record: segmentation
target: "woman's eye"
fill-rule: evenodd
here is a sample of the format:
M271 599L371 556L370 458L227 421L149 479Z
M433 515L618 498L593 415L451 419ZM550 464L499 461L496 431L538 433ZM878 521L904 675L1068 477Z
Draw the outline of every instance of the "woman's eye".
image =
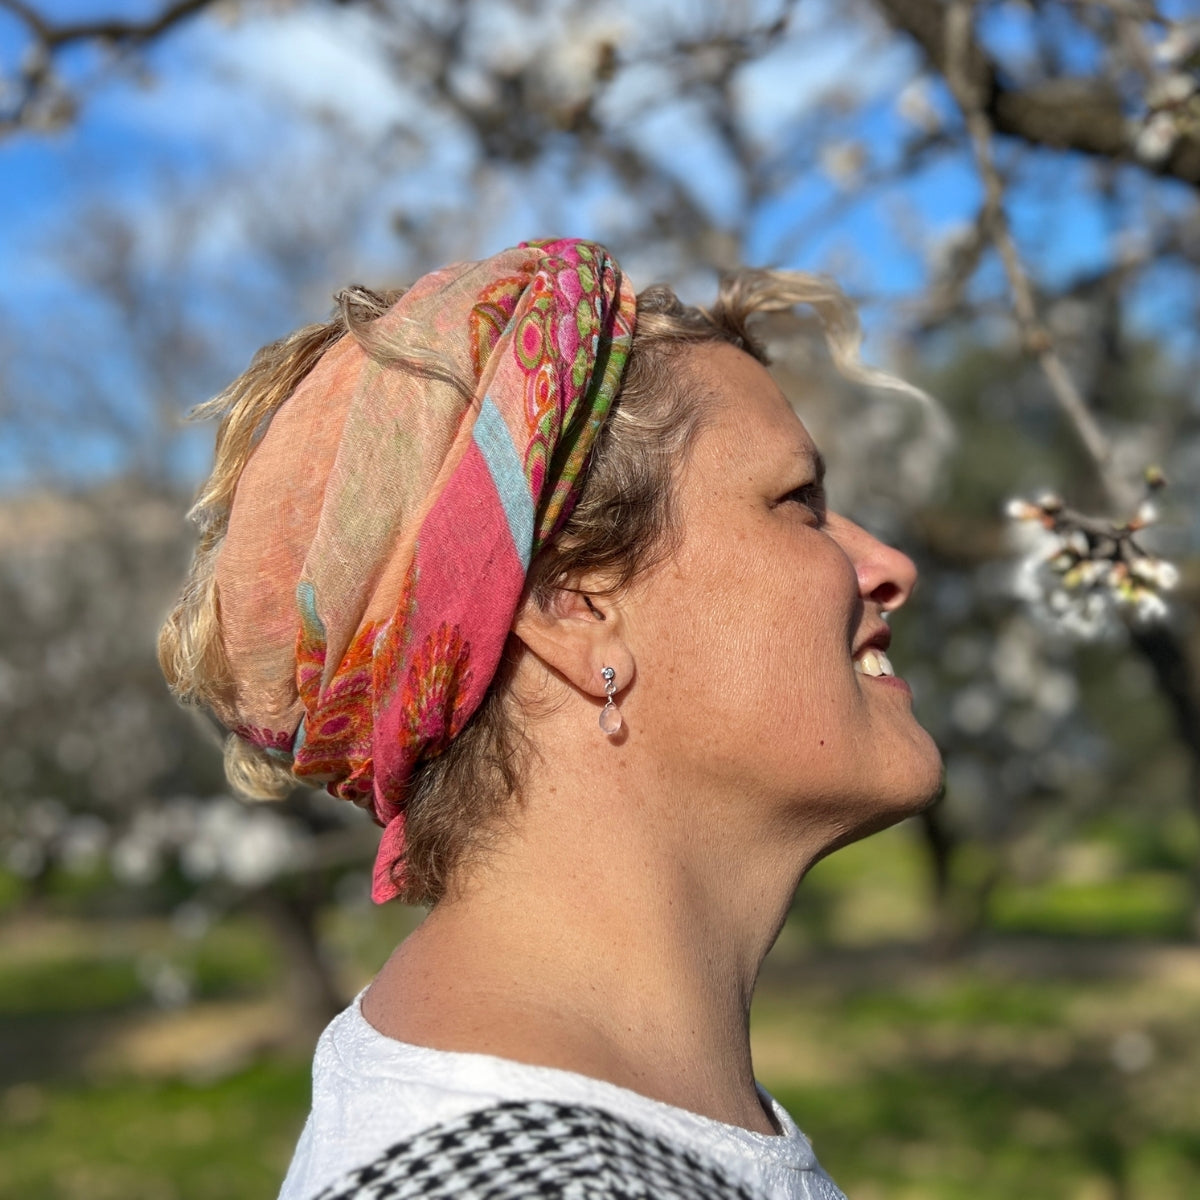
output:
M814 482L795 489L781 497L780 503L795 503L807 509L815 518L818 525L824 524L826 514L826 498L824 486Z

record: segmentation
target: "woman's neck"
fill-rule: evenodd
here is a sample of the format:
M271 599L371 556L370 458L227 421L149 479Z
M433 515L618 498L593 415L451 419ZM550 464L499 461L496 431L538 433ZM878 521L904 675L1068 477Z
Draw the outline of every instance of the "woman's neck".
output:
M538 795L524 797L518 829L501 843L457 897L440 902L417 931L394 954L363 1000L367 1020L390 1037L443 1049L478 1052L583 1073L718 1120L766 1133L773 1130L755 1089L748 1030L749 1008L759 967L781 924L802 870L813 857L754 845L749 830L738 830L738 844L706 844L672 805L644 804L631 797L600 804L594 790L567 814ZM655 809L673 808L671 821L658 820Z

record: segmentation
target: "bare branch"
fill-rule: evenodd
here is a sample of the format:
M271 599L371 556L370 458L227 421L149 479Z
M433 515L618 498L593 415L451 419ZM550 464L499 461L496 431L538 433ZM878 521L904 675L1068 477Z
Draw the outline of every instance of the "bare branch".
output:
M156 16L140 21L123 20L114 18L57 24L51 22L22 0L0 0L0 8L9 11L27 26L39 44L49 50L79 41L100 40L126 44L141 44L153 39L192 16L213 5L217 0L177 0L165 8Z
M66 46L82 42L99 42L128 49L147 44L201 11L215 4L217 0L176 0L155 16L141 21L110 18L93 21L53 23L23 0L0 0L0 10L9 12L25 25L29 33L29 43L9 100L0 110L0 135L28 125L52 130L61 127L74 117L77 106L73 95L54 71L54 55Z
M1018 252L1005 209L1004 184L994 161L991 124L984 110L984 96L979 86L979 77L971 74L974 41L971 35L971 9L969 0L954 0L946 10L945 31L947 42L943 55L947 82L963 113L977 165L985 188L984 225L1000 256L1010 291L1017 324L1025 349L1038 361L1054 396L1092 460L1108 497L1119 510L1130 506L1131 491L1113 472L1111 447L1057 351L1049 331L1040 320L1033 289Z
M1039 146L1072 150L1092 156L1134 163L1151 173L1177 178L1200 187L1200 138L1190 132L1181 135L1161 161L1149 162L1137 156L1129 118L1116 86L1098 77L1054 79L1018 88L1004 83L995 63L969 30L955 65L948 62L948 21L955 6L942 5L941 0L874 0L892 25L910 35L920 46L932 66L948 80L951 69L978 98L978 106L994 130Z
M1109 12L1117 16L1163 26L1170 25L1169 20L1159 12L1155 4L1149 0L1067 0L1068 5L1083 10L1090 8Z

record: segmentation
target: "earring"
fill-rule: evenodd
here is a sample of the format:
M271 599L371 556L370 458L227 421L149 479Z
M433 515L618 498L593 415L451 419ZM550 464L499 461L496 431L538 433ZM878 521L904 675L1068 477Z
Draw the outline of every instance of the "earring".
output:
M605 683L606 703L599 716L599 727L605 734L612 736L619 732L622 727L623 722L621 713L613 701L613 697L617 689L615 681L615 672L612 667L604 666L601 673Z

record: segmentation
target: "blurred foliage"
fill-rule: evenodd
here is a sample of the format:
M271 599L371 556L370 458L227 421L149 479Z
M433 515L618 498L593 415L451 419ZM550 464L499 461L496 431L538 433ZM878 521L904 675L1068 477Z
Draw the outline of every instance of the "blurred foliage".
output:
M264 1061L216 1083L130 1081L117 1085L79 1085L73 1088L45 1089L29 1084L10 1087L3 1097L6 1132L0 1132L4 1166L0 1170L0 1196L39 1196L49 1200L222 1200L268 1196L277 1191L306 1110L307 1065L306 1061Z
M1200 1100L1193 1083L1200 1066L1200 975L1190 949L1170 943L1187 904L1154 896L1153 872L1075 887L1087 911L1062 902L1072 888L1009 883L996 905L1000 932L954 963L930 958L922 942L931 917L924 889L920 837L912 822L819 863L766 966L752 1022L758 1072L812 1137L822 1161L855 1200L1008 1200L1017 1195L1035 1200L1185 1200L1200 1186ZM308 1103L308 1043L291 1040L278 1017L289 1002L283 965L265 925L233 915L207 927L150 916L96 919L61 896L0 926L0 1197L92 1200L131 1196L154 1200L247 1200L274 1192L289 1157ZM419 914L348 895L322 915L322 932L344 992L354 992ZM193 980L187 1002L155 983L165 968Z

